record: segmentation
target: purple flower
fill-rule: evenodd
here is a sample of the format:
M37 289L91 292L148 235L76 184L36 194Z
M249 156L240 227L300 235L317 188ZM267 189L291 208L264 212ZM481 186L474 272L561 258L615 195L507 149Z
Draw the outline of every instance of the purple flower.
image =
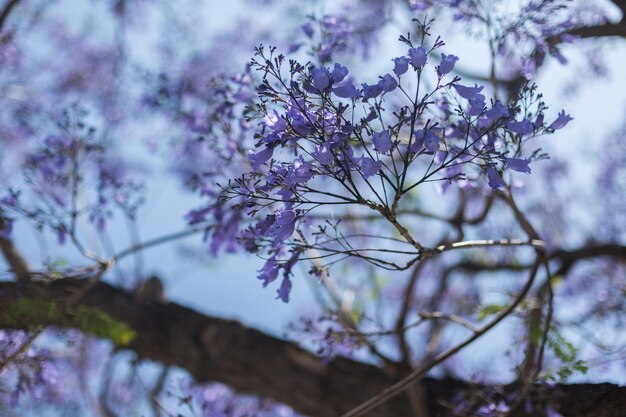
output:
M458 57L451 54L450 55L446 55L442 53L441 56L441 60L440 64L437 68L437 72L440 78L441 77L450 72L454 69L455 64L459 59Z
M285 184L289 186L293 186L297 184L305 183L314 176L313 166L310 163L306 162L301 157L294 160L292 164L289 167L287 173L285 177Z
M515 133L521 134L523 135L532 133L534 128L533 124L529 119L524 119L518 122L517 121L513 121L506 123L507 128Z
M476 83L474 87L471 87L465 86L458 84L454 84L453 86L457 92L462 98L469 99L476 96L477 95L483 90L484 86L478 86Z
M321 164L326 165L332 165L334 161L334 157L328 143L317 146L313 152L313 157L318 160Z
M492 167L487 167L487 171L488 183L489 185L492 189L497 190L497 189L505 186L505 184L500 175L496 169Z
M263 118L263 124L271 129L276 132L282 132L288 128L287 124L284 118L279 115L275 109L272 114L268 114Z
M333 87L333 93L341 98L357 98L361 96L360 91L356 88L352 79L343 82Z
M363 94L363 100L364 102L369 100L370 98L374 98L381 94L383 91L382 87L378 84L374 85L369 85L364 83L362 84Z
M428 131L425 136L424 143L424 145L428 152L433 153L439 150L439 145L440 139L434 132L430 131Z
M308 135L312 131L312 127L308 120L304 117L299 115L300 116L294 117L291 121L291 125L295 133L303 137Z
M536 65L534 60L532 59L527 59L522 66L520 70L520 73L528 80L532 79L536 72Z
M282 242L289 238L293 233L295 229L295 223L297 218L295 212L292 210L277 210L275 214L275 220L269 232L269 233L275 237L277 242Z
M408 71L408 65L410 61L408 57L403 56L401 57L393 58L394 66L393 72L398 76L402 75Z
M555 130L565 127L567 125L569 121L573 120L573 118L568 115L565 114L564 110L562 110L558 115L557 119L548 127Z
M386 92L390 92L397 88L398 84L394 77L389 74L387 74L381 78L378 83L378 86L382 88L382 90Z
M531 158L522 159L514 158L510 158L504 157L504 161L509 168L516 171L525 173L530 174L532 169L528 166L531 161Z
M313 67L310 72L313 84L314 87L321 92L327 89L331 84L330 74L327 68L323 67L324 68L317 68Z
M386 153L390 151L392 147L392 142L390 134L388 130L385 130L381 132L374 133L372 137L372 141L374 145L375 150L380 153Z
M422 148L424 146L425 136L425 130L423 129L418 129L418 130L414 132L414 139L412 143L411 144L409 151L415 153L419 152Z
M364 156L357 161L357 164L360 169L362 174L365 179L379 172L383 164L379 161L374 161L371 157Z
M476 94L476 95L470 98L469 100L469 104L470 106L468 110L468 115L473 116L479 115L484 110L485 104L485 96L481 94Z
M292 287L292 283L288 276L285 276L282 281L280 288L277 291L277 295L276 299L281 299L284 303L288 303L289 301L289 297Z
M310 22L308 22L301 26L301 28L307 37L310 38L313 36L314 32L314 28L312 22L308 21Z
M417 48L411 48L407 51L410 58L410 61L414 68L418 69L422 67L426 64L427 58L426 47L421 46Z
M415 137L414 141L411 145L410 152L416 152L420 151L423 146L430 153L434 153L439 150L439 145L440 139L435 133L430 130L426 131L425 129L419 129L414 133Z
M204 222L206 220L206 216L209 214L213 207L209 206L198 210L189 210L185 216L185 219L189 225L193 225Z
M346 67L341 65L335 62L333 70L330 75L331 79L331 83L339 83L348 75L349 71Z
M253 170L258 170L260 166L266 162L272 157L273 153L273 147L266 147L265 149L259 152L255 152L251 150L248 151L248 159L252 162L252 166Z
M492 122L502 118L506 118L510 117L509 111L497 100L492 109L485 111L484 115Z
M262 269L258 271L259 273L257 278L263 281L263 286L266 287L270 283L274 281L277 277L279 272L280 266L276 260L275 255L267 261L266 262Z

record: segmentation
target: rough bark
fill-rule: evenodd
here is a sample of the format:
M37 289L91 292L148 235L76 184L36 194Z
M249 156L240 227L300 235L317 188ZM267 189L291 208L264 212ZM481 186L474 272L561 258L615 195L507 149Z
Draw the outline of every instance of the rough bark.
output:
M240 391L274 399L287 404L304 414L322 417L337 417L398 380L401 375L391 375L377 367L338 357L325 365L319 358L289 342L265 334L234 321L207 316L175 303L140 303L132 294L103 283L98 283L83 296L82 304L100 309L118 320L126 323L138 333L129 346L139 357L186 369L198 381L221 381ZM558 386L535 393L539 402L548 403L566 417L585 417L589 416L620 417L626 416L626 388L608 384L583 384ZM49 283L0 283L0 328L28 327L33 323L14 324L6 313L16 301L26 297L57 301L61 305L86 284L78 279L64 279ZM424 384L433 415L441 415L457 393L494 388L471 386L461 381L425 379ZM389 402L370 414L378 416L409 416L413 414L407 398L403 396Z

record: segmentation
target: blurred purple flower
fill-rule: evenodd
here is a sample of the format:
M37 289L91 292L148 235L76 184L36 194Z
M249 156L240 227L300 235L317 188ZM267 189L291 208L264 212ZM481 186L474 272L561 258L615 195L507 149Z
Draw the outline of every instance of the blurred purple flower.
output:
M426 48L422 46L416 48L411 48L407 51L410 58L410 61L413 67L417 69L423 67L426 63L427 59L427 55Z
M528 166L531 161L531 158L522 159L514 158L510 158L504 157L505 164L511 169L520 172L530 174L532 169Z
M441 60L440 64L437 68L437 74L441 77L450 72L454 69L455 63L460 59L456 56L451 54L450 55L446 55L442 53L441 56Z
M389 74L386 74L379 80L378 85L385 92L390 92L396 89L398 85L396 79L395 81L394 77Z
M352 79L349 79L333 87L333 93L341 98L359 98L361 95L360 91L356 88Z
M555 130L556 130L560 129L564 127L573 119L570 115L566 115L564 110L562 110L558 115L557 119L548 127Z
M462 98L469 99L474 97L480 93L483 90L484 86L478 86L476 83L474 87L471 87L465 86L458 84L453 84L453 86L457 92Z
M268 161L272 157L273 153L273 148L268 146L261 151L257 152L250 150L248 152L248 159L252 162L252 166L253 170L258 170L260 166Z
M275 220L269 232L273 236L274 236L277 242L282 242L286 240L291 237L295 229L295 223L297 218L295 212L292 210L277 210L275 213Z
M374 145L375 150L380 153L386 153L390 151L392 147L392 142L390 134L388 130L385 130L381 132L374 133L372 137L372 141Z
M364 178L368 178L373 175L379 172L383 164L379 161L375 161L369 157L365 156L360 158L357 162L358 167L359 167Z
M402 57L393 58L394 66L393 72L398 76L402 75L408 71L408 65L410 61L406 56L400 56Z
M277 277L279 272L279 265L277 261L275 256L271 257L273 258L268 259L262 268L259 272L258 279L263 281L263 287L266 287L270 283L274 281Z
M288 303L289 301L289 297L292 287L292 283L288 276L285 276L282 281L280 288L277 291L277 295L276 299L281 299L284 303Z
M524 135L532 133L534 128L533 124L529 119L524 119L518 122L516 121L511 121L505 124L512 132Z
M383 91L382 87L378 84L373 85L369 85L365 83L362 84L363 94L363 101L365 102L369 100L370 98L374 98L381 94Z
M468 115L473 116L479 115L484 110L485 104L485 96L481 94L476 94L476 95L470 98L469 100L469 104L470 106L468 110Z
M346 67L341 65L335 62L333 70L330 75L332 84L339 83L344 80L344 78L348 75L349 71Z
M496 169L492 167L487 167L487 171L488 183L491 188L495 190L497 189L505 186L505 184L500 175Z
M508 109L503 106L500 101L496 101L492 109L485 111L484 115L492 122L502 118L506 118L510 117Z
M332 165L334 161L334 156L331 151L328 143L324 143L323 145L318 145L313 152L313 157L317 159L321 164L326 165Z
M330 74L327 68L324 67L320 68L313 67L310 72L313 84L314 87L321 92L325 91L331 84Z

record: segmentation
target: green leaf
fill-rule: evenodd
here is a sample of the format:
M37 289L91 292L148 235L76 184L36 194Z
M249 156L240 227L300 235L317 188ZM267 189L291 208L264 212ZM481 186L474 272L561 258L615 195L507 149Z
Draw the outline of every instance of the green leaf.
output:
M65 310L56 302L52 300L43 300L24 298L11 304L6 314L6 321L9 326L32 329L43 326L55 325L75 328L92 334L98 337L109 339L118 346L127 346L137 335L135 331L126 324L115 319L96 307L79 306L73 314L66 314Z
M479 310L478 315L478 320L483 320L488 317L496 314L503 310L509 304L489 304L485 305Z
M137 335L133 329L124 323L116 320L109 315L97 308L84 306L79 306L72 320L73 327L91 333L97 337L109 339L118 346L127 346Z

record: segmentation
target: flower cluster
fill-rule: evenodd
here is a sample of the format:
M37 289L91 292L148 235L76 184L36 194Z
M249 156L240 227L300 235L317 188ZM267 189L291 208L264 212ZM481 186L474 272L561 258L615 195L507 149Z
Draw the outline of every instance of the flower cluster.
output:
M64 243L67 232L72 232L77 219L85 214L101 231L105 228L107 220L112 216L114 207L119 209L132 219L142 200L142 186L128 178L125 164L110 154L107 147L96 135L96 130L85 123L87 112L77 104L61 112L56 121L56 132L45 137L30 153L23 163L24 182L36 197L33 201L22 197L23 193L10 189L0 201L0 208L9 213L13 212L30 219L41 227L46 226L57 232L60 243ZM95 184L95 192L91 192L84 184ZM5 222L5 234L10 228L10 222Z
M438 63L429 71L429 61L444 44L438 37L430 47L426 45L427 23L420 25L423 35L419 45L408 38L400 38L408 47L406 55L393 58L392 72L379 76L377 83L358 83L346 67L338 63L330 67L299 63L276 54L275 48L259 47L251 67L264 76L258 88L259 102L255 110L261 120L254 150L249 151L251 171L225 187L226 198L240 198L239 206L253 215L265 211L265 217L246 230L242 237L247 248L255 251L267 250L267 262L258 275L265 285L275 280L281 270L284 276L278 297L286 302L291 284L289 277L293 264L309 251L328 248L309 241L310 236L297 226L306 221L308 212L322 206L356 206L365 207L392 221L400 200L413 189L426 182L438 181L449 184L461 180L464 185L479 186L483 177L493 190L506 186L502 173L506 170L531 173L530 162L541 157L533 154L522 158L523 144L531 137L564 127L571 118L562 111L551 125L544 124L545 106L533 87L526 87L516 100L508 105L495 101L487 102L482 86L460 84L461 78L450 75L459 58L451 54L440 53ZM364 257L376 264L394 269L403 269L392 263ZM354 251L344 250L333 254L355 255ZM434 87L426 88L428 76L433 80ZM409 240L419 252L424 249ZM390 116L386 107L395 106ZM404 100L406 104L396 105L398 100Z

